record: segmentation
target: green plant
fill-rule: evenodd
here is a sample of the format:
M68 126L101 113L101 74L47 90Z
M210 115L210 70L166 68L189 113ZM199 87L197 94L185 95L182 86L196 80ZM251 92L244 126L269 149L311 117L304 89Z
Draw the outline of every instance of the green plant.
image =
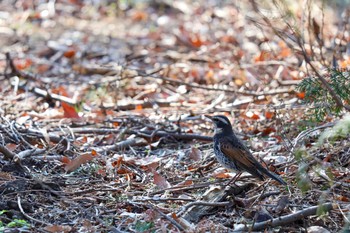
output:
M311 111L312 116L318 121L322 121L326 115L334 115L339 116L343 110L343 106L339 106L339 105L334 98L329 92L325 86L318 77L308 77L303 80L297 87L298 91L304 92L305 96L304 100L306 103L313 104ZM347 71L336 69L329 69L325 78L329 85L335 93L341 100L343 103L348 104L350 103L350 75L349 71Z
M153 222L137 221L135 225L135 230L138 232L143 232L148 231L155 232L153 231L155 230L151 231L155 224Z
M319 138L318 143L319 146L323 145L325 141L335 141L341 139L346 139L348 136L350 132L350 115L345 115L342 119L337 122L335 126L324 131Z
M5 225L1 220L0 223L0 232L2 232L6 229L4 228L15 228L30 227L30 225L26 220L20 219L13 219L13 220ZM1 210L0 213L0 215L4 215L3 214L9 211L6 210Z
M26 220L20 219L16 219L12 220L9 224L8 222L7 227L11 228L20 227L29 227L30 225Z

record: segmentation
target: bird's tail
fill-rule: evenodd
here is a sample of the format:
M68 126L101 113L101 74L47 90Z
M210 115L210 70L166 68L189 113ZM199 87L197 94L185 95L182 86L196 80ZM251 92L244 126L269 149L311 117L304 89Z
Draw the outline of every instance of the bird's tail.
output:
M269 177L275 180L281 184L286 185L288 184L279 176L278 175L271 172L266 169L263 169L262 172Z

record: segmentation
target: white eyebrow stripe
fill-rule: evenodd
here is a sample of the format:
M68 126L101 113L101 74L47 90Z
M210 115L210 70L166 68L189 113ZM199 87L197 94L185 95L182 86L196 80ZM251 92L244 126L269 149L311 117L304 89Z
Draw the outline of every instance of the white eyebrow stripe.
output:
M229 122L226 121L226 119L220 117L216 117L216 119L217 119L224 123L225 124L229 125Z

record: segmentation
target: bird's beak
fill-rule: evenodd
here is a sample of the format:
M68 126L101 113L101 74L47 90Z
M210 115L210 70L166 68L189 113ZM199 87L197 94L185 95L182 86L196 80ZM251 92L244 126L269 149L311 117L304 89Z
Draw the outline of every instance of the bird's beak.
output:
M213 119L213 117L209 115L204 115L205 117L211 120Z

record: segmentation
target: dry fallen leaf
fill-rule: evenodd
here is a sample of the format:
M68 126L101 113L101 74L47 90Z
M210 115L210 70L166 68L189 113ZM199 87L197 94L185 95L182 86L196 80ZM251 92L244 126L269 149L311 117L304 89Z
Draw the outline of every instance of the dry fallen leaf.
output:
M154 180L154 184L158 185L156 186L158 187L164 189L162 188L167 188L171 187L170 183L167 181L165 177L161 176L158 172L154 170L153 173Z
M81 165L88 162L89 161L91 161L95 156L90 153L87 153L79 155L77 157L66 164L65 169L66 172L71 172L75 170Z
M72 228L72 227L65 225L50 225L52 226L48 226L44 228L44 230L52 233L67 233L71 232Z
M200 161L202 158L202 153L198 148L192 147L188 154L189 158L195 161Z
M80 118L80 117L76 111L74 107L64 102L61 102L61 105L64 111L64 117L69 118Z
M74 49L68 49L68 50L64 52L64 57L69 58L71 58L75 56L76 52Z
M305 92L297 92L296 94L299 99L304 99L305 97Z

